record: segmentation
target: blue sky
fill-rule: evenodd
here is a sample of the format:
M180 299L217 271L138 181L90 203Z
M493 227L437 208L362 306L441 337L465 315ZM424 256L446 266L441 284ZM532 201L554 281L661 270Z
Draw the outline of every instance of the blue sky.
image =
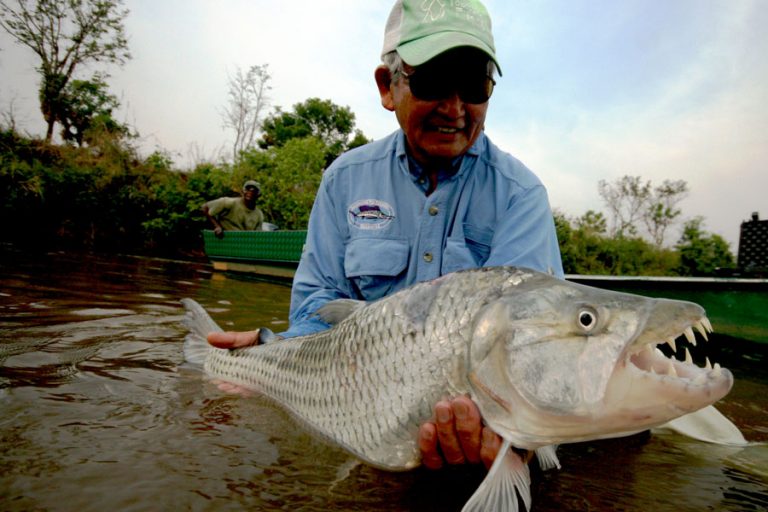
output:
M636 174L659 185L664 179L686 179L692 192L681 205L684 217L705 216L705 229L722 235L737 249L739 224L755 211L768 218L768 20L768 2L761 0L512 0L487 0L503 72L491 102L486 129L493 142L525 162L547 185L552 206L574 217L590 209L605 210L597 192L597 182ZM268 64L272 78L271 104L286 109L313 96L351 107L359 127L370 138L381 138L396 128L394 116L380 107L372 70L377 65L390 1L328 0L298 0L288 3L271 0L137 0L125 2L130 12L126 22L133 59L122 68L110 67L112 92L124 103L120 117L137 128L143 153L159 148L169 151L179 166L228 155L232 134L223 129L220 113L226 98L227 74L254 64ZM16 122L29 133L44 133L36 101L36 61L31 51L12 43L4 33L0 38L0 111L7 112L12 102ZM670 243L678 237L677 229L667 236Z

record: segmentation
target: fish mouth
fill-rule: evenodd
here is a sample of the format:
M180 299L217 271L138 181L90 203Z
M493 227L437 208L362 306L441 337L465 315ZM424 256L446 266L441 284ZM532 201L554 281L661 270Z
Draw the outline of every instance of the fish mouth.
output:
M707 356L702 367L695 364L689 348L686 344L697 347L697 332L706 343L709 333L713 332L711 324L705 315L686 327L677 336L671 335L660 341L639 339L625 353L622 366L637 377L654 379L664 384L682 386L692 393L697 389L716 388L727 383L726 394L730 387L732 376L728 370L723 368L717 363L712 364ZM669 358L660 348L666 345L673 356ZM678 352L678 345L680 345L683 353L680 360L675 357Z

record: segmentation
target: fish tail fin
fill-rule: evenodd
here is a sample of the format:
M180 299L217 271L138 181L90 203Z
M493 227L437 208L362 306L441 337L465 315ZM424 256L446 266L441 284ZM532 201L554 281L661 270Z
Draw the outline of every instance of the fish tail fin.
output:
M529 469L521 457L511 450L511 443L505 439L500 450L486 477L464 506L461 512L482 512L491 510L495 511L518 512L518 494L522 500L526 511L530 509L531 503L530 482L531 484Z
M183 349L184 357L186 362L198 366L202 366L211 347L207 341L207 336L210 332L222 330L213 320L200 304L192 299L185 298L180 301L184 306L186 310L186 314L182 321L183 325L190 331L185 338Z

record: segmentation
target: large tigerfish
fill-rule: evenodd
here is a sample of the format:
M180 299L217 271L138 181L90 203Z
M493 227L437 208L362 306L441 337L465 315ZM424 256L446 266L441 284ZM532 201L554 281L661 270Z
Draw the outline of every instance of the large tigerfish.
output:
M628 435L659 425L712 404L727 394L733 383L732 373L716 364L702 368L693 364L686 347L687 361L666 358L656 344L674 345L679 334L695 345L694 328L704 337L711 328L702 308L694 303L642 297L579 285L523 268L495 267L456 272L429 282L421 283L369 304L346 300L331 302L317 313L335 326L325 332L234 350L212 348L204 339L209 331L220 330L200 306L190 299L182 300L188 311L186 322L192 331L185 344L187 361L201 363L209 376L261 392L279 403L306 426L370 465L392 471L411 469L421 464L417 438L418 426L431 417L434 404L447 397L468 394L477 404L486 423L505 440L498 458L465 510L517 510L516 489L527 507L530 502L528 469L508 446L536 450L543 465L558 465L552 445Z

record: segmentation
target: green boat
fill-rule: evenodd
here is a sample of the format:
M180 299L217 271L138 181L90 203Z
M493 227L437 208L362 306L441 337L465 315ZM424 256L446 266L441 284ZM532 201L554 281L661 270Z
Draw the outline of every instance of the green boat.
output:
M572 275L566 275L567 280L592 286L656 297L663 297L696 302L704 307L716 332L737 338L768 343L768 279L723 277L717 278ZM212 231L205 230L203 234L206 252L215 270L248 273L264 278L290 281L293 277L306 240L306 231L226 231L223 238L217 238Z
M270 278L287 279L292 279L299 262L306 238L307 231L224 231L224 237L217 238L212 230L203 230L203 236L205 252L211 261L215 270L250 273Z

